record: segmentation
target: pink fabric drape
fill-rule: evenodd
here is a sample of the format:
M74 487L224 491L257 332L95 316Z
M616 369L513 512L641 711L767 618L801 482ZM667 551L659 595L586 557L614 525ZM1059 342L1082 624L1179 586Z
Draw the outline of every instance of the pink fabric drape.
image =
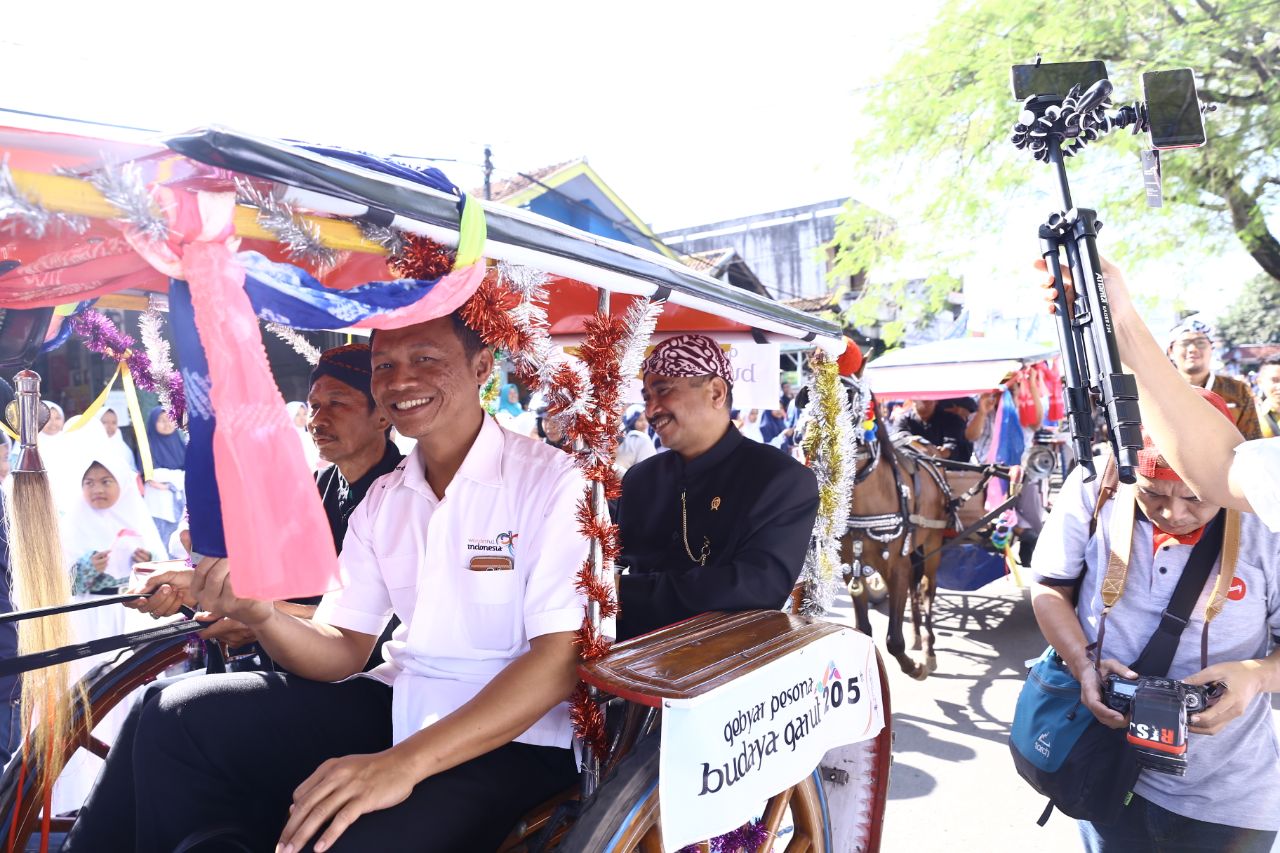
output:
M158 270L190 284L197 328L208 360L213 407L217 413L214 458L232 577L237 596L268 600L317 595L339 586L336 554L322 505L279 391L271 376L256 316L244 288L244 270L235 257L231 221L235 196L163 191L157 193L174 229L167 243L149 242L135 235L127 235L136 250Z

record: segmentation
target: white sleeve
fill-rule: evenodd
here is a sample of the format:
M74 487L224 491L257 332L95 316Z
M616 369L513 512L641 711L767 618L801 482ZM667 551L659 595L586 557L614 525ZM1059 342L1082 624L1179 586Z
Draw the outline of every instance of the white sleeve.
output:
M589 555L589 542L579 530L576 507L585 494L586 481L576 469L565 467L559 476L544 506L542 524L527 548L535 561L528 577L524 601L524 619L526 635L529 639L546 634L578 630L584 621L586 597L576 589L577 574Z
M1229 474L1231 481L1238 483L1254 512L1272 532L1280 532L1280 439L1249 440L1236 447Z
M1033 578L1038 582L1049 583L1078 580L1083 573L1090 535L1090 526L1101 474L1090 483L1083 482L1083 468L1077 465L1064 482L1037 541L1031 565Z
M325 595L313 617L315 621L333 626L376 636L380 634L390 618L393 605L368 536L371 525L369 510L372 501L361 501L350 518L339 560L342 588Z

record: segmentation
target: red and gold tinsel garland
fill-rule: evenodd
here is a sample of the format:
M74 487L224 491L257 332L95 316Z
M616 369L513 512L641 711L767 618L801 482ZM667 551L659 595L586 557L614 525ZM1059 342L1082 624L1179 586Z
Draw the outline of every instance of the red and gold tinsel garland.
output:
M602 620L617 615L618 604L613 583L613 565L621 550L617 525L610 521L603 506L597 508L592 485L599 483L606 499L616 499L621 494L621 481L612 463L621 426L620 393L628 376L637 370L663 304L637 299L624 315L596 314L584 321L585 337L579 351L580 366L555 353L546 316L546 276L528 268L502 264L488 274L477 291L462 309L463 320L488 344L506 352L521 383L541 388L547 403L547 417L560 418L570 438L579 444L574 457L589 485L577 508L578 528L602 557L599 575L590 555L579 568L575 586L590 602L576 638L583 660L594 660L607 653L612 640L600 632L589 616L590 604L597 604ZM582 684L571 699L571 717L577 734L600 755L607 748L602 710Z

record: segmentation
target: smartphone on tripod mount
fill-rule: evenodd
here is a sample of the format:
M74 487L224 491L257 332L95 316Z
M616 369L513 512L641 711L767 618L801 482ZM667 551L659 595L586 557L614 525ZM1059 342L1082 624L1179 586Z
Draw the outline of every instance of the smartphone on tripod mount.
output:
M1142 78L1148 118L1151 144L1153 148L1163 150L1200 147L1206 143L1206 132L1192 68L1181 68L1169 70L1143 73Z

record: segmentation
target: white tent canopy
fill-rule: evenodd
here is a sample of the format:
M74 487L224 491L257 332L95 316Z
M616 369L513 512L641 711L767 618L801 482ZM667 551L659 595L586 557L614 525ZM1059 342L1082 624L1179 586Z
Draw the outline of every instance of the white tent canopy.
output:
M978 394L995 389L1007 375L1027 365L1052 358L1057 348L1019 341L983 338L964 338L934 342L895 350L869 363L864 376L880 399L937 399Z

